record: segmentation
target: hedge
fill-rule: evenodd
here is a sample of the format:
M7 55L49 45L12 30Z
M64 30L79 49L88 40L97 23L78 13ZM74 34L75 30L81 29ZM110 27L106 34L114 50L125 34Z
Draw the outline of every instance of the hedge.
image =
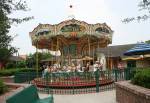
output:
M1 78L3 76L11 76L18 72L36 72L36 69L22 68L18 68L20 69L8 69L0 70L0 74ZM40 69L39 71L41 71Z
M0 95L6 92L7 90L7 86L2 82L4 81L0 80Z
M150 89L150 69L143 69L141 70L137 70L134 76L131 81L133 84L138 85L143 87L148 88Z

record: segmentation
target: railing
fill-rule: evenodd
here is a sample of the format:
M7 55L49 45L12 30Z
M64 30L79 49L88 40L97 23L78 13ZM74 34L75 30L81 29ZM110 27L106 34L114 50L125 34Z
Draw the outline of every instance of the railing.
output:
M129 68L127 68L122 70L116 69L115 69L107 71L86 72L70 72L52 73L48 73L44 76L43 77L41 71L38 75L38 78L36 72L17 73L15 76L15 82L19 83L24 82L28 83L32 83L36 85L38 87L39 91L50 94L75 94L90 93L103 91L108 90L115 88L114 82L126 80L129 80L133 75L133 70Z
M28 71L30 72L19 72L15 74L14 78L14 82L17 83L29 83L36 78L37 78L37 74L38 73L34 72ZM42 76L42 72L39 72L38 75L40 78Z

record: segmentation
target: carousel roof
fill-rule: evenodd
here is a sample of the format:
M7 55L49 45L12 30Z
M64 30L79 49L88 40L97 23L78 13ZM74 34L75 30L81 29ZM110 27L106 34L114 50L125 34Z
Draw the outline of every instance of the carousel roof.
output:
M105 23L89 24L83 21L81 21L74 19L70 19L72 20L66 20L58 24L50 25L52 24L39 24L31 33L30 31L30 36L32 41L32 45L33 45L41 49L48 49L54 47L52 48L56 48L58 43L58 40L60 45L76 44L80 45L84 44L88 44L87 43L88 38L90 38L90 42L92 46L97 44L98 41L100 44L104 44L106 45L111 44L112 40L112 38L113 30ZM38 47L37 45L38 42ZM86 46L85 47L86 49Z

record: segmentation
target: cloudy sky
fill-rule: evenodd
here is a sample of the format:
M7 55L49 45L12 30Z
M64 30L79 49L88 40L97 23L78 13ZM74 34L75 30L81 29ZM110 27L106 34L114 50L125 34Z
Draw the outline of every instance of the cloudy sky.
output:
M26 0L28 4L28 5L31 10L27 12L16 12L10 16L15 17L17 17L34 16L34 19L32 20L18 25L14 24L10 30L10 34L14 36L16 33L17 35L12 43L15 47L20 48L19 51L20 54L27 54L35 52L35 48L31 45L31 40L29 36L29 32L31 32L39 23L48 24L46 23L52 24L56 24L62 21L69 19L68 17L72 12L75 16L75 19L84 21L88 23L106 23L114 30L113 39L112 45L116 45L127 44L136 43L141 41L150 40L150 28L149 30L150 24L150 20L144 21L140 23L136 22L132 22L127 24L122 23L121 21L123 18L130 17L138 15L140 15L144 12L139 12L137 7L138 3L141 0ZM74 7L72 11L70 11L69 6L71 3Z

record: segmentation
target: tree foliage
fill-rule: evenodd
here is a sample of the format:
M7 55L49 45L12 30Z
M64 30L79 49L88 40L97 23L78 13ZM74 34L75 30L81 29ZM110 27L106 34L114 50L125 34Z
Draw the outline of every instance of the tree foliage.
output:
M150 44L150 40L148 40L146 41L144 42Z
M0 0L0 63L4 63L8 60L9 56L16 52L16 49L15 48L11 46L11 41L12 43L13 37L9 35L8 36L9 30L11 27L12 23L20 23L26 21L27 21L33 18L33 17L16 18L10 18L9 15L17 11L27 11L29 10L25 1L26 0Z
M0 0L0 5L1 11L0 12L3 13L4 13L4 14L7 18L9 21L9 23L14 23L12 22L20 23L24 21L29 21L27 20L33 19L33 17L29 17L17 18L8 18L8 15L13 13L17 11L28 11L29 9L25 0Z
M52 57L52 55L48 53L42 53L38 52L38 58L36 56L37 53L31 54L28 55L27 58L26 62L28 67L33 68L36 66L36 59L38 59L38 61L39 65L42 59L43 60L48 59Z
M146 12L144 11L148 12L143 15L141 15L134 17L126 18L122 20L122 21L126 23L136 20L139 22L142 21L144 21L150 18L150 0L141 0L138 5L139 11L140 12Z

